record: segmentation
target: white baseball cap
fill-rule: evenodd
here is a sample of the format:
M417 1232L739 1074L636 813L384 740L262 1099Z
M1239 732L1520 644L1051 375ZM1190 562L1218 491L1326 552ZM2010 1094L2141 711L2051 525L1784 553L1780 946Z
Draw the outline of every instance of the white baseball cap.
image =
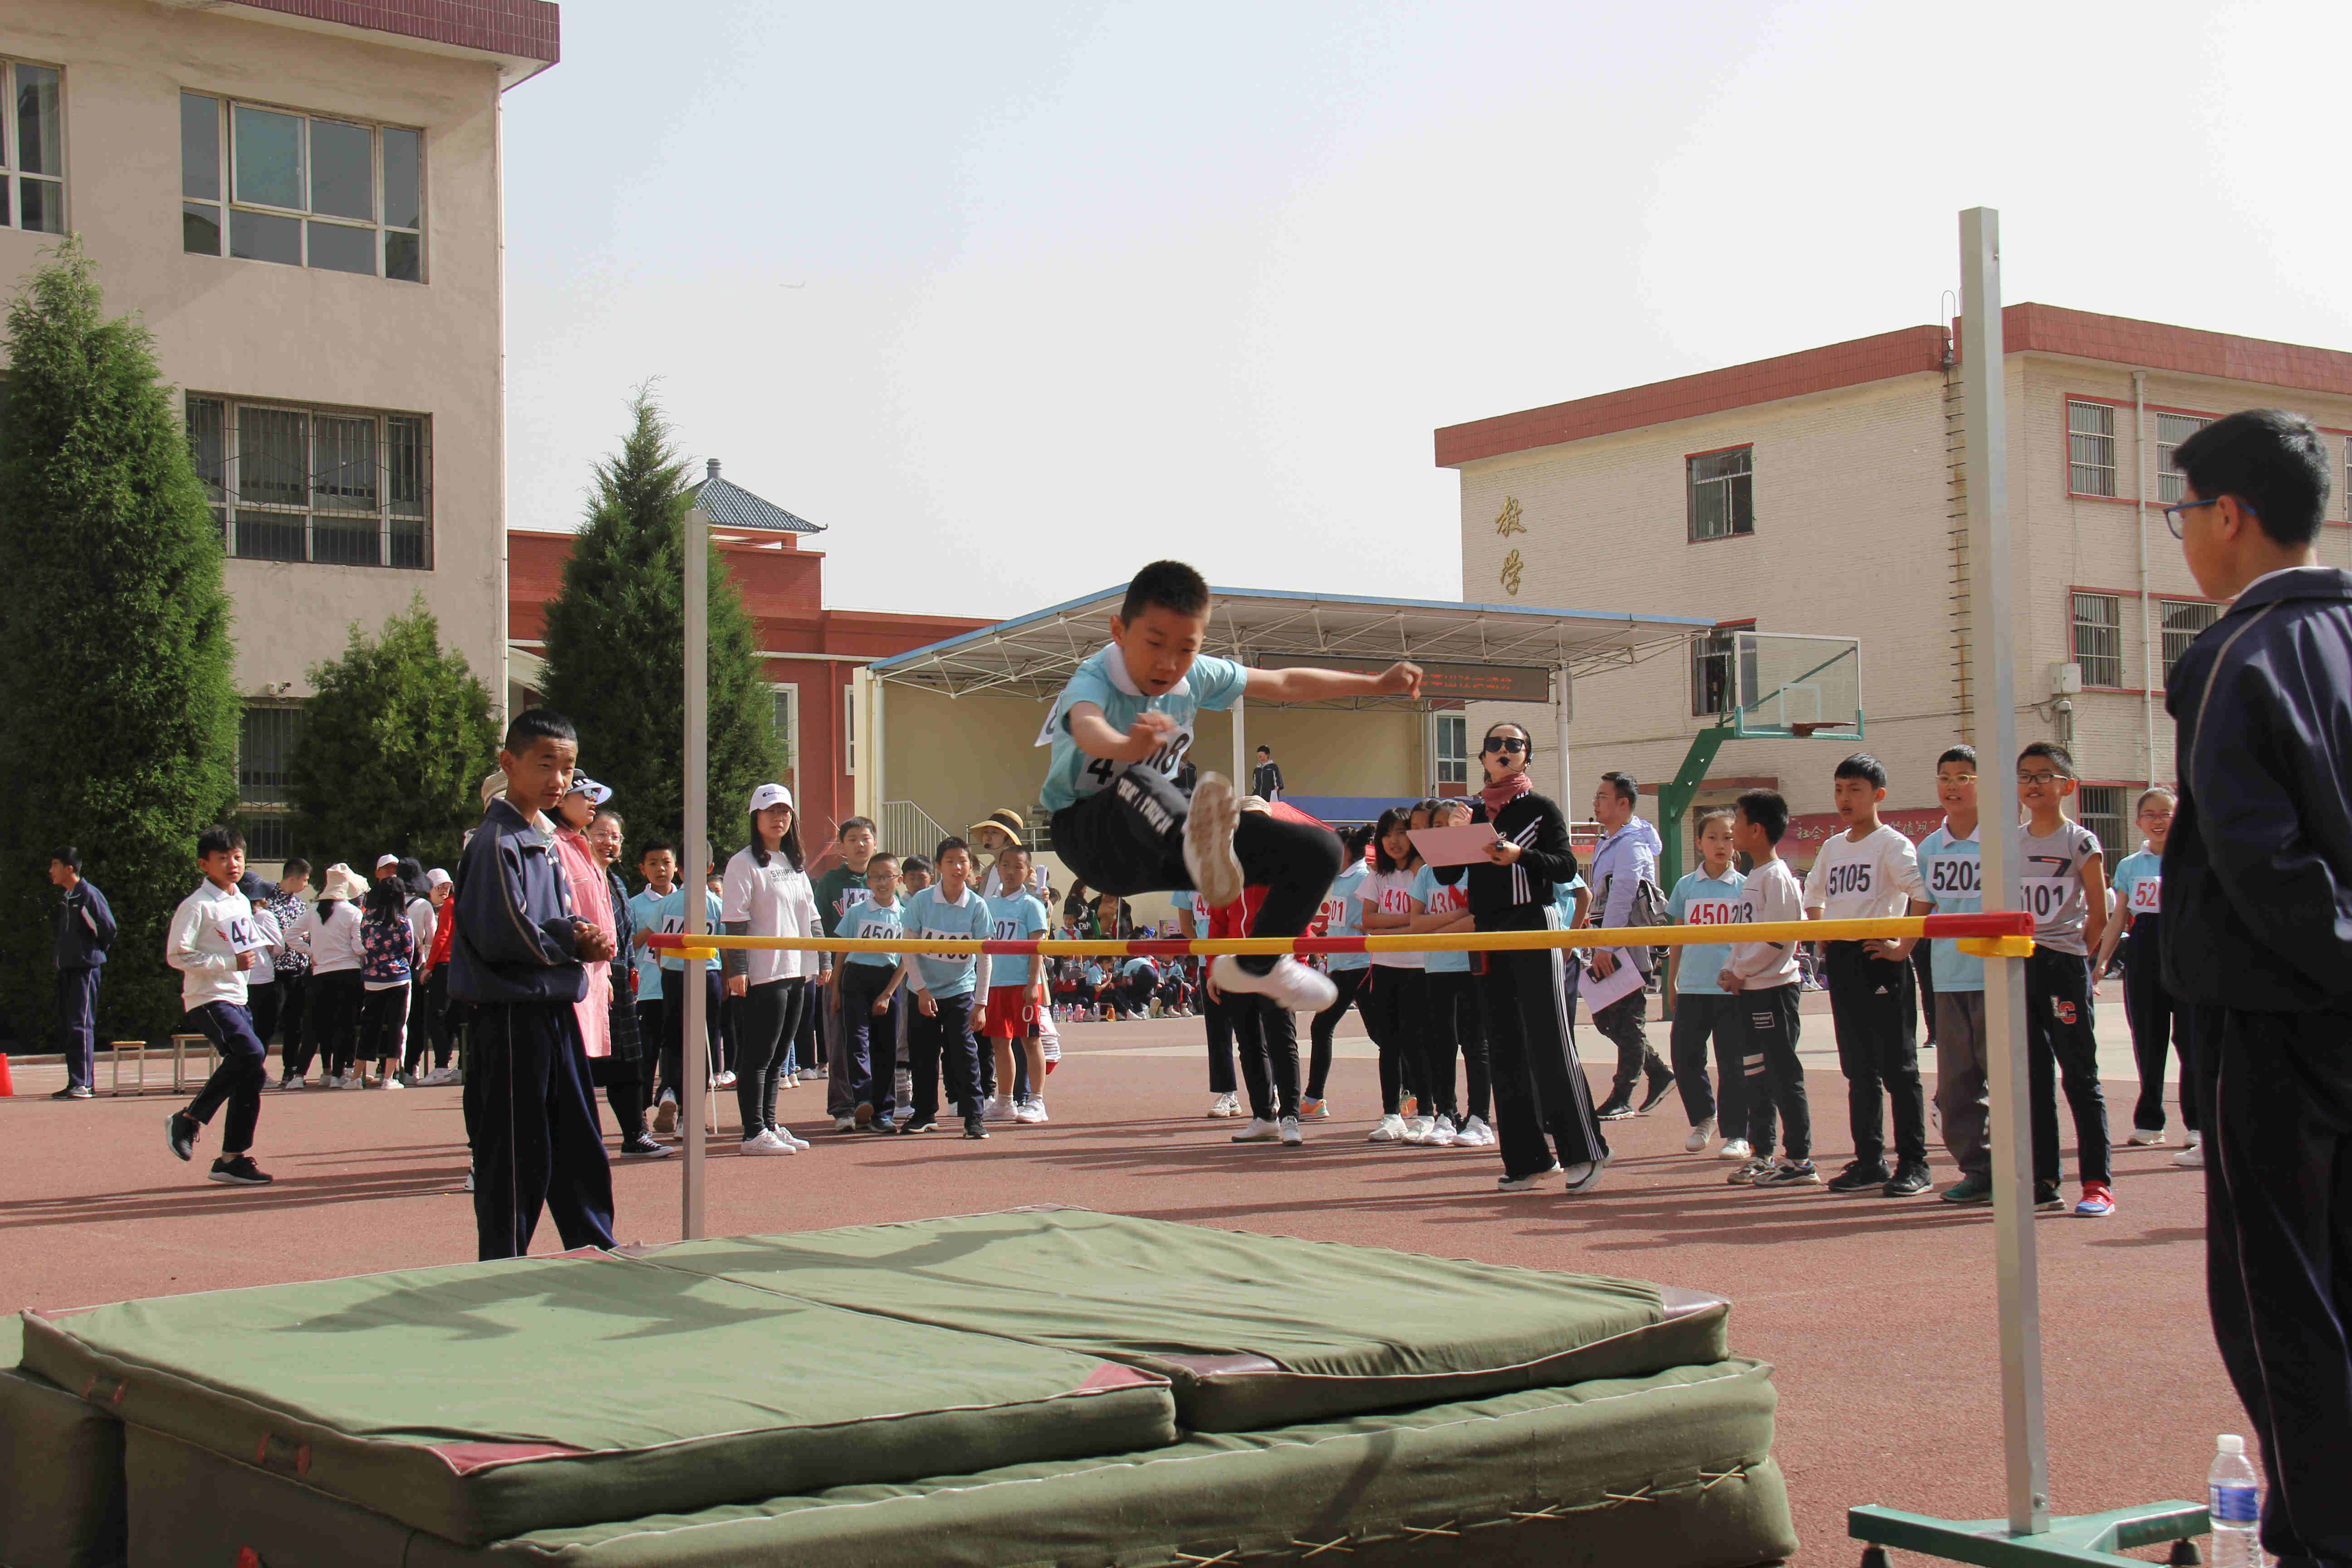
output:
M602 805L612 797L614 790L575 771L566 795L583 795L592 807Z
M453 879L446 869L436 867L428 870L425 875L425 881L428 887L436 887L447 884Z
M399 858L396 855L386 853L380 856L374 866L375 870L380 871L389 868L397 866Z
M750 798L749 812L754 814L778 805L796 809L791 792L781 784L766 783L755 788Z

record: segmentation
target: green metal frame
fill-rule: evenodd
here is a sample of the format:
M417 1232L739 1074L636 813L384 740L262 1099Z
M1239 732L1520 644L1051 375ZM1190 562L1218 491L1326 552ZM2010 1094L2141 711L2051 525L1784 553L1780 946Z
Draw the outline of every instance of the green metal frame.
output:
M1885 1568L1885 1549L1893 1548L1984 1568L2045 1568L2056 1564L2115 1564L2146 1560L2123 1557L2121 1552L2169 1542L2181 1542L2169 1560L2184 1565L2200 1561L2190 1540L2211 1529L2206 1506L2174 1500L2050 1521L2047 1532L2025 1536L2011 1535L2007 1520L1952 1521L1874 1506L1856 1507L1849 1510L1849 1536L1870 1545L1863 1556L1864 1568Z

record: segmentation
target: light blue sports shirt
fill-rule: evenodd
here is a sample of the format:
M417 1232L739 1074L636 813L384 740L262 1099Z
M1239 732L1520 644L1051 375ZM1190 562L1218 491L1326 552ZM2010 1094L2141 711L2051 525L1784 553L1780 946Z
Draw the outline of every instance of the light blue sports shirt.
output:
M1057 699L1036 744L1052 747L1047 777L1041 792L1042 804L1049 812L1061 810L1108 786L1126 764L1091 756L1078 748L1069 734L1069 710L1080 701L1097 705L1111 727L1124 732L1146 711L1164 712L1176 721L1177 731L1152 758L1142 763L1171 777L1178 772L1194 736L1193 723L1199 710L1224 710L1245 691L1247 670L1241 665L1208 654L1196 658L1184 679L1168 693L1148 699L1130 677L1122 653L1114 643L1083 661Z
M1918 845L1917 858L1926 899L1938 914L1977 913L1981 911L1981 865L1978 835L1963 839L1953 837L1948 824L1940 824ZM1980 992L1984 989L1982 959L1960 952L1955 938L1930 939L1930 971L1937 992Z
M1369 863L1360 856L1339 872L1323 902L1328 935L1335 937L1360 937L1366 934L1360 923L1357 893L1370 872ZM1335 973L1369 967L1370 955L1362 952L1328 954L1328 969ZM1205 935L1205 921L1199 929Z
M1724 879L1711 878L1700 867L1686 873L1677 881L1667 901L1672 918L1676 924L1724 924L1735 921L1746 879L1734 868ZM1717 978L1728 963L1730 943L1696 944L1684 947L1676 971L1676 994L1724 994Z
M1467 910L1466 874L1451 886L1439 882L1433 868L1424 864L1415 875L1408 892L1430 913L1451 912L1458 913ZM1425 973L1468 973L1471 969L1471 954L1466 952L1431 951L1423 954ZM1410 934L1398 932L1385 932L1381 934Z
M923 937L951 940L988 940L992 933L988 900L968 884L960 903L950 902L938 884L904 900L903 929ZM961 956L916 954L912 963L924 988L936 997L952 997L970 994L984 986L991 959L985 954Z
M2161 856L2148 849L2142 849L2118 861L2112 874L2112 882L2117 893L2120 911L2133 918L2161 914Z
M905 935L904 917L907 906L899 901L885 907L870 900L850 906L837 923L834 932L837 937L868 940L889 940ZM860 951L845 955L848 963L894 968L901 962L898 953Z
M653 907L656 929L665 933L682 933L685 924L685 885L680 883ZM718 933L721 929L719 896L706 889L706 931ZM660 961L660 968L667 972L682 973L686 966L684 960L666 952ZM701 961L699 967L708 971L719 968L718 960Z
M640 946L630 957L637 977L636 1000L641 1003L659 1000L661 996L659 959L655 949ZM638 930L650 932L661 930L657 911L663 898L649 885L628 900L627 908L634 926Z

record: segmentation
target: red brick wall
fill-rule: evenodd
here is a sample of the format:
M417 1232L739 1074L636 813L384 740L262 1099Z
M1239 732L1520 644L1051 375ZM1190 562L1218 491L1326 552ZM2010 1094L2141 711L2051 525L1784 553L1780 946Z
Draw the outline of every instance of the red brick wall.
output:
M551 0L236 0L252 8L554 64L560 58L560 7Z

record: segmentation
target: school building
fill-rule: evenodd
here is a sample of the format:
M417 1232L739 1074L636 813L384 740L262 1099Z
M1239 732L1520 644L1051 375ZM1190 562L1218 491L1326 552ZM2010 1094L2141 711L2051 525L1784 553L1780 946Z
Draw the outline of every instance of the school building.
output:
M420 593L453 644L496 694L506 689L500 143L504 93L559 59L559 8L546 0L0 0L0 287L16 289L64 232L79 234L114 316L137 311L152 333L163 375L180 390L190 440L227 550L238 685L247 703L240 760L243 807L257 862L284 854L287 764L310 665L340 654L352 622L373 627Z
M1969 586L1961 378L1949 330L1931 324L1436 430L1435 462L1461 472L1462 554L1466 596L1585 605L1640 605L1715 622L1673 652L1580 679L1573 691L1574 812L1583 813L1600 772L1621 768L1641 779L1648 815L1701 731L1723 716L1738 630L1859 637L1864 748L1888 766L1891 820L1916 838L1940 820L1931 777L1938 752L1974 733L1969 639L2003 634L2014 647L2021 739L2066 743L2084 777L2079 814L2113 856L2138 847L2128 820L2139 789L2173 779L2173 730L2162 706L2166 672L2222 607L2200 595L2158 509L2180 496L2170 450L2211 417L2248 406L2287 406L2325 428L2336 483L2319 547L2324 563L2352 565L2352 354L2027 303L2004 310L2013 624L1994 629L1973 613ZM1790 850L1801 866L1832 830L1832 771L1853 740L1728 740L1702 780L1693 812L1759 785L1780 789L1800 816ZM1557 707L1477 706L1473 728L1507 713L1548 742L1559 735ZM1983 759L1985 788L2005 787L2014 759Z

